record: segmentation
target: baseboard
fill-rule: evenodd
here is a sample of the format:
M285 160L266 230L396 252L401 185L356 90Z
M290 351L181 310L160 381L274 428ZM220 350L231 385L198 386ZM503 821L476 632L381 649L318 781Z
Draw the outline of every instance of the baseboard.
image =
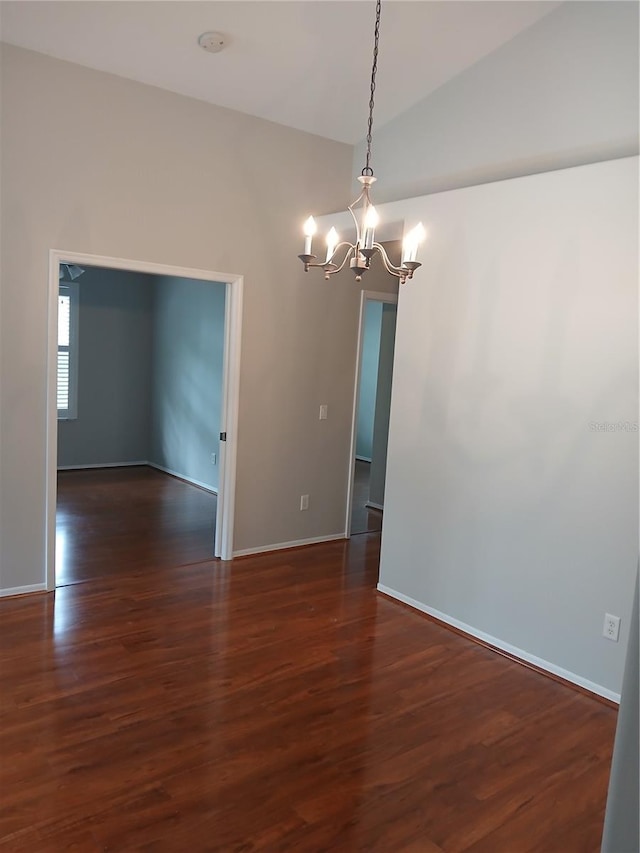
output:
M261 546L254 548L239 550L233 552L233 558L295 548L326 542L342 540L346 538L344 532L340 533L306 539L297 540L265 546Z
M153 462L147 461L145 464L153 468L163 472L183 481L196 486L212 494L218 494L218 490L203 482L195 479Z
M187 476L168 468L147 460L138 460L140 461L105 463L98 463L82 465L60 466L56 467L58 471L65 471L95 469L145 466L154 468L179 479L196 486L210 493L218 495L218 490L203 482Z
M496 651L504 653L511 658L559 680L570 684L617 704L620 702L621 695L565 669L514 646L462 622L380 583L377 586L378 591L411 607L426 614L435 620L446 625Z
M367 501L365 504L366 507L372 508L377 510L382 511L384 510L384 506L381 504L376 503L371 501Z
M105 463L98 463L78 465L61 466L57 466L57 471L83 470L90 469L95 469L123 467L134 467L145 466L149 464L146 460L142 460L138 461L121 462Z
M372 462L372 458L359 455L356 454L355 458L356 460L365 462L370 463Z
M11 588L0 589L0 597L7 597L23 595L37 593L46 592L46 583L39 583L41 584L36 584Z

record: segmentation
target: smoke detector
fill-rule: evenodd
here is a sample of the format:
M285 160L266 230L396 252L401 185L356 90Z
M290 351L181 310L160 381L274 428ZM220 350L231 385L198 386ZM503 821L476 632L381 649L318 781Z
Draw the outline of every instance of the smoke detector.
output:
M198 39L199 46L204 50L211 53L218 53L224 49L228 42L228 38L223 33L214 31L202 33Z

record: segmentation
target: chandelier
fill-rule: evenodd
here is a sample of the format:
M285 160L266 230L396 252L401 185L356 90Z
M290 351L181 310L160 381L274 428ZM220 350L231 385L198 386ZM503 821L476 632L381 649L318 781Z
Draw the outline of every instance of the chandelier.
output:
M365 166L357 179L363 187L360 195L348 208L354 220L356 231L355 243L341 241L334 227L329 230L326 239L327 250L324 262L316 263L317 256L312 253L312 242L317 226L312 215L307 219L303 228L305 239L303 254L298 255L307 273L311 267L324 269L326 279L342 270L348 262L355 275L355 280L360 282L364 273L370 268L371 258L378 253L388 273L399 278L401 284L413 277L413 272L422 265L416 261L418 246L426 234L421 222L404 237L400 267L392 264L383 246L375 241L375 231L379 218L370 196L372 184L376 181L370 164L371 158L372 131L379 39L381 0L377 0L374 39L373 61L371 74L366 156ZM360 205L361 221L357 215L355 209ZM340 262L339 257L346 246L346 252Z

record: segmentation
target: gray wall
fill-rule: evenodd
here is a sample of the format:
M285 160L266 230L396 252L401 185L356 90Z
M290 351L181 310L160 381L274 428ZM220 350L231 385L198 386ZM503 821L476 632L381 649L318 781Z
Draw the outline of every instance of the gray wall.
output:
M217 491L219 479L219 436L221 418L225 307L225 285L220 283L157 276L153 291L153 324L152 401L149 461ZM215 453L218 459L214 466L211 462L211 453Z
M390 304L383 304L379 344L379 359L373 435L373 448L369 490L369 500L375 505L383 507L384 503L387 451L392 385L397 306Z
M348 276L328 289L322 277L305 276L296 256L301 250L301 224L311 211L341 210L350 200L351 147L128 80L3 44L1 49L1 219L2 227L0 353L1 588L37 585L44 582L48 255L51 248L240 274L245 282L240 386L237 483L234 546L244 549L344 531L360 290ZM72 134L62 117L72 105L76 117ZM309 512L299 512L300 494L312 495ZM329 404L329 421L317 421L319 403Z
M365 306L364 328L359 387L356 453L358 457L371 461L373 449L373 431L374 425L380 344L380 330L382 319L382 304L368 299Z
M123 271L86 267L85 272L79 279L79 317L78 406L76 419L58 422L58 465L62 467L97 464L147 461L150 410L151 350L151 295L149 277Z
M638 3L629 2L567 2L385 126L374 130L373 165L379 179L374 191L378 200L397 199L638 153ZM363 164L364 145L355 150L353 175L359 174Z
M429 236L422 266L411 283L400 288L380 574L381 584L426 610L608 696L620 693L638 554L638 293L638 158L627 158L442 193L380 206L381 217L423 221ZM613 643L601 637L605 611L622 617L620 643Z
M47 282L48 250L55 248L244 274L245 281L235 548L242 549L336 533L344 528L360 288L342 273L332 288L290 263L301 248L298 224L305 219L312 198L315 211L341 210L351 199L352 148L120 78L2 44L2 294L0 373L0 537L2 541L1 588L42 583L44 562ZM484 71L481 63L410 113L376 135L373 164L379 177L375 198L416 195L429 187L491 179L514 170L556 168L574 157L602 158L625 152L636 145L637 107L634 4L570 3L526 33L532 43L512 42L511 52ZM81 119L71 135L60 117L72 102ZM310 511L298 512L301 493L311 493ZM330 420L318 423L318 404L329 404Z

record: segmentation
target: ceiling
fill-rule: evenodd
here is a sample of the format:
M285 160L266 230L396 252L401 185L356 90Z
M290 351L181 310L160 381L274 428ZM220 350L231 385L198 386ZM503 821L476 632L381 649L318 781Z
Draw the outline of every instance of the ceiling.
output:
M374 0L287 0L228 0L224 2L181 0L135 0L131 2L80 0L32 0L4 0L0 5L0 33L3 41L347 143L355 144L365 136L375 10ZM557 7L556 2L486 2L482 0L384 0L382 12L375 120L377 127L389 121ZM207 54L197 44L198 35L209 30L223 31L229 38L229 46L220 54Z

